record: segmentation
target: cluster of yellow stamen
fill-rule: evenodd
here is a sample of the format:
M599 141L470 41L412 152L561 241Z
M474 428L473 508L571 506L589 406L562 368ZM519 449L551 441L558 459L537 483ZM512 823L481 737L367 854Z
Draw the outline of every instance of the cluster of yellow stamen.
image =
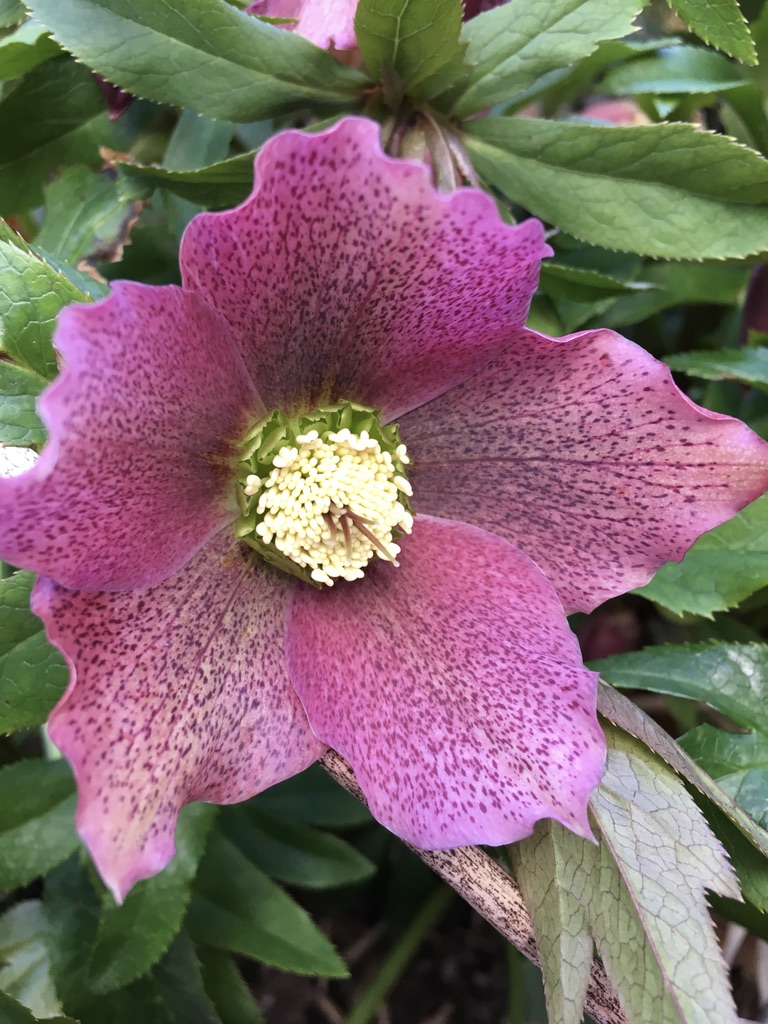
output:
M409 462L405 446L400 443L391 455L366 429L356 434L345 427L320 434L316 428L295 436L295 443L283 445L272 458L268 475L247 474L242 486L246 497L254 500L255 524L253 531L261 545L273 548L308 572L312 582L331 586L338 578L350 581L362 578L364 569L375 556L397 564L399 548L392 534L410 533L414 519L405 504L413 491L400 470Z

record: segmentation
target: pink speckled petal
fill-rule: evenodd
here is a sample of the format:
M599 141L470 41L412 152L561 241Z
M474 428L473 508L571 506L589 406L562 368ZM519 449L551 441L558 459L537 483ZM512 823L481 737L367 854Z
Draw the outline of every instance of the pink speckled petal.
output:
M473 843L505 844L529 834L538 818L553 817L582 835L590 835L586 804L603 771L604 741L595 713L597 676L583 667L578 647L553 588L528 558L498 537L464 524L419 516L412 537L402 539L401 568L378 564L364 581L320 594L303 587L296 590L288 619L287 649L289 672L316 734L350 760L375 816L392 831L421 848L444 848Z
M237 515L230 471L223 461L232 456L231 442L264 413L225 323L198 295L175 288L119 283L108 298L94 305L74 305L62 311L54 341L66 364L62 373L41 397L39 408L50 439L35 467L23 475L0 482L0 556L13 564L48 575L64 586L84 589L115 590L152 585L174 572L219 528Z
M403 419L400 430L414 462L411 474L416 511L470 522L496 532L526 552L553 582L567 610L588 611L606 599L646 583L664 561L679 560L701 534L731 517L768 487L768 445L739 421L699 408L678 390L668 369L635 344L610 331L587 331L558 341L521 329L511 344L475 377Z
M44 620L50 640L62 651L71 667L70 687L50 718L50 734L72 765L80 789L76 825L104 879L119 901L136 881L160 871L174 854L173 834L180 806L195 799L225 804L240 801L308 767L325 749L314 737L286 673L283 650L285 609L291 581L254 563L225 530L210 541L178 574L154 588L125 594L70 592L43 578L38 582L33 599L34 612Z
M356 48L357 44L354 27L354 20L357 7L357 0L257 0L245 9L250 13L259 16L296 19L296 24L281 26L295 31L320 47L325 49L348 50Z
M348 117L320 134L286 131L268 141L256 160L254 193L234 211L200 215L189 224L181 245L181 264L185 285L202 293L230 323L243 345L244 356L266 406L294 409L345 398L381 407L391 419L451 387L485 364L516 325L523 324L542 258L550 253L539 222L530 220L514 228L503 223L490 196L468 188L446 195L435 192L424 166L383 156L375 122Z

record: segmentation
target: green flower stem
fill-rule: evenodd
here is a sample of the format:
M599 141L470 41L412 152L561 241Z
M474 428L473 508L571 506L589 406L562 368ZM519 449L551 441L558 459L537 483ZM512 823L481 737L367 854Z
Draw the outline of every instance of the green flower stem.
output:
M441 885L425 902L387 957L374 979L354 1005L346 1018L345 1024L368 1024L373 1018L377 1010L388 994L398 981L418 948L444 912L454 894L451 889Z

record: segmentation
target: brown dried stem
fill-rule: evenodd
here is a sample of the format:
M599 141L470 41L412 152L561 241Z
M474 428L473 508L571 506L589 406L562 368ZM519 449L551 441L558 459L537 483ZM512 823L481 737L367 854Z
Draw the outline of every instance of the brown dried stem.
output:
M465 847L442 851L424 851L408 846L418 856L471 906L533 963L540 963L532 922L519 888L514 880L504 868L478 847ZM586 1001L586 1009L597 1024L627 1024L625 1015L601 964L594 959ZM335 751L329 750L321 761L322 766L342 786L365 805L365 799L349 764Z

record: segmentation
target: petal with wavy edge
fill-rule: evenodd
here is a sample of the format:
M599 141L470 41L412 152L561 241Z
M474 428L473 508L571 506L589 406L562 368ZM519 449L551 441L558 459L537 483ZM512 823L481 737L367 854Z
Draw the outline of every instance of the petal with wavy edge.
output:
M284 619L291 581L253 562L226 530L213 539L175 576L150 590L114 594L67 591L46 579L38 581L32 607L45 623L49 638L63 653L71 667L71 685L49 720L51 737L73 766L79 789L77 827L105 881L119 901L136 881L160 871L174 854L173 834L180 806L194 799L226 804L242 800L308 767L325 749L314 737L288 678L284 660Z
M259 16L296 19L296 24L281 26L295 31L320 47L325 49L348 50L354 49L357 45L354 27L354 21L357 8L357 0L257 0L246 8L246 12Z
M364 581L320 594L303 587L296 590L288 617L287 652L290 675L316 734L350 760L375 816L395 833L421 848L444 848L473 843L503 844L528 835L539 818L554 817L582 835L591 835L587 814L587 799L602 775L605 745L595 712L597 676L583 667L578 647L553 588L529 558L498 537L467 525L419 516L412 537L402 538L401 568L378 564Z
M36 465L23 475L0 481L0 556L11 563L50 576L63 585L80 589L117 590L154 584L176 570L216 531L237 515L231 471L224 463L234 453L230 443L264 412L225 322L196 295L173 286L156 287L118 282L110 297L96 304L70 306L61 313L54 341L66 363L63 372L41 397L39 410L49 432L49 441Z
M608 598L645 584L664 561L679 560L701 534L725 521L768 488L768 445L740 421L697 407L674 384L669 369L638 346L611 331L590 331L554 340L527 330L519 330L513 342L476 376L403 419L400 432L415 463L410 474L416 511L465 521L495 532L526 552L554 584L567 611L588 611Z
M539 222L531 220L514 227L502 223L491 197L474 189L462 189L448 195L435 192L424 166L383 155L376 123L361 118L347 118L320 134L286 131L267 142L256 159L254 192L244 204L232 211L199 215L187 228L180 247L184 285L202 293L230 323L244 346L244 356L266 406L292 410L346 398L382 408L390 420L458 383L487 362L514 327L524 322L542 258L550 253Z

